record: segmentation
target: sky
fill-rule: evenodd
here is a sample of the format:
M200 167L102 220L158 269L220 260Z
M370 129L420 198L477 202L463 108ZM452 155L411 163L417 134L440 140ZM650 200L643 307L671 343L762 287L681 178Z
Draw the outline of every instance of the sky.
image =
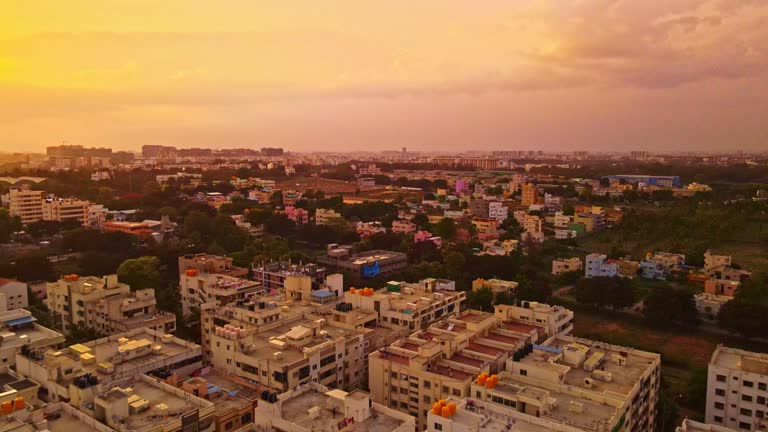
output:
M62 142L132 151L146 144L220 148L278 146L295 151L413 150L426 151L500 150L687 151L768 150L768 1L762 0L321 0L262 1L258 0L7 0L0 14L0 151L39 151Z

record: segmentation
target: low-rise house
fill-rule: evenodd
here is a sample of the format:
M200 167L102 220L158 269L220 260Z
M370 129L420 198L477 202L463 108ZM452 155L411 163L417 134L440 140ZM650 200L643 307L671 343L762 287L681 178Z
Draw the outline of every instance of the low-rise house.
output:
M581 258L576 257L572 257L574 258L562 259L557 258L552 261L552 274L557 275L568 272L577 271L581 271L583 267Z

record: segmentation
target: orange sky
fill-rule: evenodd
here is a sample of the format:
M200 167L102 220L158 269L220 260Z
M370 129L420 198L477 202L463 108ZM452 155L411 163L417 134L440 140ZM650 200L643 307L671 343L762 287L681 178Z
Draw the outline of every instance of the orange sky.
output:
M391 0L384 2L360 0L293 0L284 2L248 0L39 0L6 2L0 15L0 151L39 150L61 142L135 150L144 144L223 147L278 146L301 151L319 150L398 149L403 145L415 150L524 149L768 150L768 2L761 0L511 0Z

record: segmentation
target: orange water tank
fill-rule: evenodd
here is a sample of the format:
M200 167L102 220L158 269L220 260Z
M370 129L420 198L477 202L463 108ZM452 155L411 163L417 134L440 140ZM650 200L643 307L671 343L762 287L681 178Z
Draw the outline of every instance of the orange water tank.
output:
M447 403L446 401L441 399L441 400L438 401L438 405L441 407L445 406Z
M350 294L355 294L356 292L356 288L352 287L349 290Z
M453 415L456 413L457 407L456 403L452 402L450 403L448 403L447 408L448 406L451 415Z
M11 401L4 401L0 406L0 410L1 410L3 414L9 414L13 411L13 407Z
M14 410L19 410L25 408L25 401L23 397L16 397L14 401Z
M440 415L442 411L441 408L442 408L439 403L434 403L432 409L432 413L436 415Z
M442 409L441 413L442 417L448 418L451 414L450 409L448 406L443 406Z

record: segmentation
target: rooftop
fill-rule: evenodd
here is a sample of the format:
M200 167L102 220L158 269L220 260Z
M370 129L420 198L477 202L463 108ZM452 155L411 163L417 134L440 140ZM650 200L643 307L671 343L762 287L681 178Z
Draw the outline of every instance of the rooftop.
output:
M314 389L310 389L300 394L282 402L282 417L292 423L314 432L334 432L339 430L339 422L343 420L345 415L344 400L336 397L336 395L348 398L355 398L357 392L347 393L336 390L323 393ZM391 416L381 412L377 413L361 422L357 422L346 426L345 431L354 432L392 432L404 423L402 419ZM315 407L319 409L319 413L313 415L309 412Z
M754 373L762 375L768 375L768 354L752 352L733 348L729 348L721 345L713 352L710 364L718 367Z

